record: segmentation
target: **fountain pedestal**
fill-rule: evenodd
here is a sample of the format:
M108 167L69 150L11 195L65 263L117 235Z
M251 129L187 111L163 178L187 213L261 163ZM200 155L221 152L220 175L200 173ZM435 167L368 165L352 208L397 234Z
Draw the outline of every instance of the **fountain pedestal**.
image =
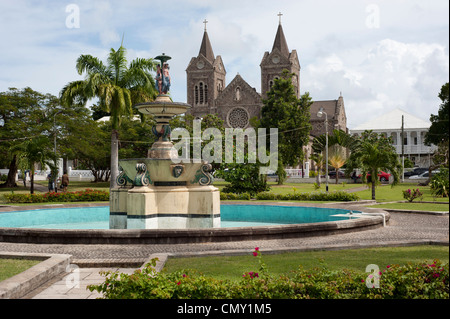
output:
M119 187L111 190L110 195L110 229L158 229L203 228L220 227L220 194L219 189L211 185L212 177L210 173L211 165L204 163L184 163L174 164L170 159L162 159L145 158L141 159L129 159L119 160L121 171L118 180Z
M149 151L147 158L119 160L120 172L117 183L119 187L110 190L110 229L175 229L220 227L220 194L218 188L212 186L211 164L200 161L194 161L186 163L179 161L177 152L170 140L170 131L169 120L175 115L185 113L190 106L185 103L172 102L166 94L160 94L154 102L143 103L135 106L142 114L152 114L157 123L153 128L153 132L158 138Z

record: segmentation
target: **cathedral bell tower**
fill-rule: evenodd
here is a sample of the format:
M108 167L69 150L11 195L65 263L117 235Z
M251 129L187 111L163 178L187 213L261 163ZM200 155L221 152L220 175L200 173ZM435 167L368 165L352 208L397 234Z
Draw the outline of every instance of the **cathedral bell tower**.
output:
M215 105L215 100L225 87L225 79L226 73L221 56L215 57L211 45L206 28L207 19L204 21L205 27L203 37L198 56L192 58L186 70L187 76L187 103L193 107L187 112L196 117L202 117L208 114L213 114L217 112Z
M261 92L262 98L267 98L267 93L272 86L275 79L279 78L285 69L294 74L292 79L297 97L300 97L300 65L296 49L289 52L289 51L281 23L281 13L277 14L280 18L278 27L271 53L265 52L260 65L261 69Z

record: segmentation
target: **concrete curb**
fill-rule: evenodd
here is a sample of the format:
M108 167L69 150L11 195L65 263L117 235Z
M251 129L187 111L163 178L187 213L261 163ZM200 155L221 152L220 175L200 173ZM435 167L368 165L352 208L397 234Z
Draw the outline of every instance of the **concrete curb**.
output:
M0 258L15 258L39 260L43 260L42 262L34 266L19 274L0 282L0 299L18 299L30 292L61 273L66 271L71 262L72 256L63 254L39 254L35 253L31 254L24 253L0 252Z
M312 247L284 248L264 249L260 251L264 254L277 254L291 252L305 252L310 251L333 250L339 250L362 249L373 248L396 247L403 247L427 245L445 246L449 246L449 241L429 240L409 240L407 241L381 242L370 244L359 244L337 245L319 245ZM176 253L170 253L166 254L168 259L169 258L198 257L217 256L228 256L251 255L252 251L247 249L245 250L231 250L211 251Z

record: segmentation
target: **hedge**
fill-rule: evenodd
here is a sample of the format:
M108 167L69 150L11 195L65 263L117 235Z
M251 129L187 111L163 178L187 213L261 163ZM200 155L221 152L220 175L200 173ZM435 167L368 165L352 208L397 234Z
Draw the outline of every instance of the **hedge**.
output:
M101 273L106 277L104 282L98 285L89 285L88 290L101 292L104 299L273 299L277 298L286 299L440 299L449 299L449 266L436 259L432 264L422 263L402 265L390 265L377 272L361 273L348 270L328 270L324 268L317 268L306 270L300 267L286 276L271 276L264 264L260 262L259 272L251 271L243 273L242 277L236 281L228 280L218 280L213 277L204 275L192 270L184 270L171 273L162 272L158 273L153 269L157 261L156 257L141 270L137 270L132 275L109 271ZM255 249L254 256L261 257Z
M4 198L10 203L36 203L59 202L68 202L105 201L109 201L109 192L105 191L97 190L87 189L83 191L69 192L53 192L41 194L3 194Z
M262 192L255 195L253 199L260 200L287 200L310 201L355 201L359 200L358 194L353 193L349 193L342 191L337 191L328 193L324 192L300 193L286 194L276 194L269 192ZM228 193L221 193L220 197L222 201L223 200L251 200L251 195L247 193L238 194Z

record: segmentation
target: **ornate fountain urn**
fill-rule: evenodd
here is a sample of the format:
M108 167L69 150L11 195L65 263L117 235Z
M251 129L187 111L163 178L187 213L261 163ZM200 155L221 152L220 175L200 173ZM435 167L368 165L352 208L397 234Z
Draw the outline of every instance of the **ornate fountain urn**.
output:
M152 132L158 139L149 150L147 158L133 159L119 159L119 168L118 187L110 191L110 229L168 229L203 228L220 227L220 199L219 190L212 185L211 165L205 162L180 160L177 151L170 140L171 127L168 122L175 116L185 113L191 105L180 102L173 102L168 93L171 84L168 62L171 58L163 53L154 59L161 60L156 77L156 87L159 93L155 101L138 104L134 106L140 113L153 115L156 125L152 128Z

